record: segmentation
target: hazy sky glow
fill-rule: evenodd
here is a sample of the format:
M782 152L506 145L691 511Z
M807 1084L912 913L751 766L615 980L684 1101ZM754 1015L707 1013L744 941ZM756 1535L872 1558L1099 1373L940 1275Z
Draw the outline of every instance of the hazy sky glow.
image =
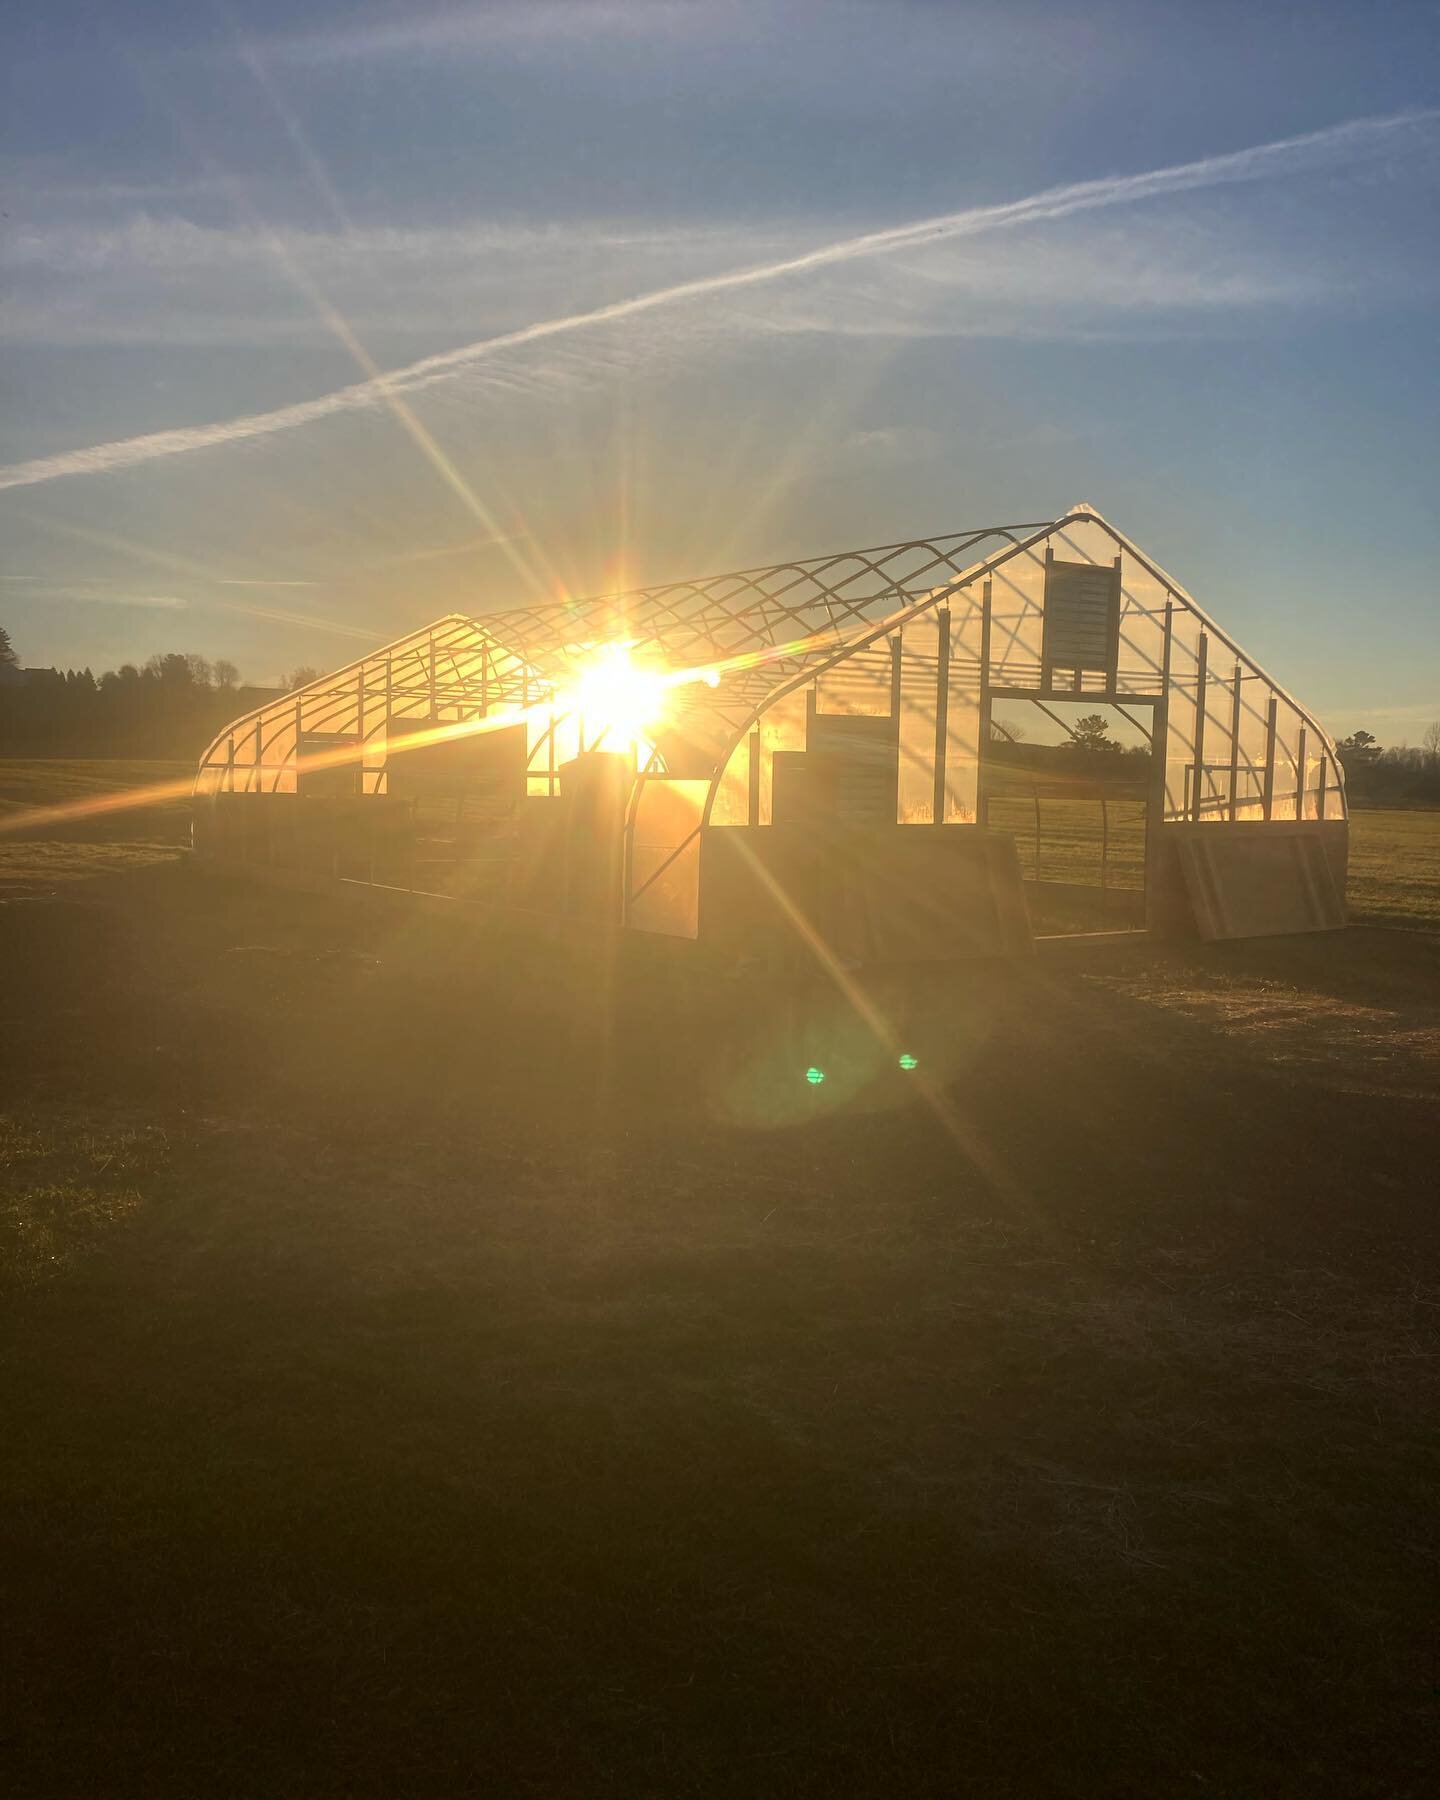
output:
M0 234L0 611L27 662L104 666L174 646L229 657L261 682L299 661L330 665L433 616L1059 510L1089 500L1152 552L1333 728L1414 740L1440 709L1440 527L1435 509L1440 17L1432 6L1191 6L620 0L436 7L63 5L7 23Z

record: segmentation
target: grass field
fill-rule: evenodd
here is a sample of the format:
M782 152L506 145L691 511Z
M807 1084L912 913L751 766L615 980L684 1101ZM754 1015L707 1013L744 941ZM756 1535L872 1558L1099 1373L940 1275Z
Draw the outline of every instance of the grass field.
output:
M890 1034L882 1043L831 990L780 993L698 978L634 945L619 966L588 945L543 949L520 932L213 881L174 861L183 814L0 839L0 1156L1 1786L18 1796L760 1795L1421 1797L1437 1773L1432 1624L1440 1466L1434 1429L1440 989L1435 817L1360 814L1355 883L1365 917L1428 927L1207 947L1145 943L866 987ZM82 772L0 764L0 800L41 802ZM117 873L107 857L133 841L156 853ZM38 851L69 846L66 879Z
M41 892L103 874L174 860L189 840L188 800L175 796L142 809L0 835L0 894ZM1440 930L1440 812L1365 808L1352 816L1349 903L1354 919ZM1002 771L994 778L989 817L991 827L1014 834L1024 879L1057 884L1099 886L1102 839L1100 809L1095 799L1068 800L1063 783ZM0 759L0 824L34 806L52 806L149 786L185 791L193 771L188 764L129 761L55 761ZM1131 786L1107 804L1107 878L1117 922L1128 922L1143 884L1144 811ZM1034 789L1040 793L1041 847L1037 865Z
M1383 922L1430 930L1440 929L1440 813L1425 810L1357 809L1351 819L1348 897L1352 917L1359 921Z
M175 860L189 842L189 806L183 795L193 774L192 765L138 760L87 760L0 759L0 896L39 892ZM178 795L146 807L64 821L49 820L15 831L12 822L30 810L105 800L137 789L178 790Z

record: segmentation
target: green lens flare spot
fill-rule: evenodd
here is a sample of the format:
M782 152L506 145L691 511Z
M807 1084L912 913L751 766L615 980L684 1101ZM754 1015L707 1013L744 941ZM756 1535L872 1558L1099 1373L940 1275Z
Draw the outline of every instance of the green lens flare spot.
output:
M913 1055L907 1052L900 1055L898 1059L899 1068L908 1071L915 1069L918 1065L918 1059Z
M818 1086L826 1080L825 1072L817 1067L812 1066L806 1070L805 1079L813 1086Z

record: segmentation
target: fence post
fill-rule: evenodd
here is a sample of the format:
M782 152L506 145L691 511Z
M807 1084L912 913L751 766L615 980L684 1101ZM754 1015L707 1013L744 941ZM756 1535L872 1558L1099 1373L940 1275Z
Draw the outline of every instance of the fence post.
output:
M1032 790L1035 818L1035 836L1034 879L1038 887L1040 879L1041 836L1041 824L1040 801L1038 790L1038 784L1032 781Z
M1101 872L1100 887L1102 916L1107 910L1108 884L1108 809L1105 791L1102 784L1100 795L1100 801L1102 817Z

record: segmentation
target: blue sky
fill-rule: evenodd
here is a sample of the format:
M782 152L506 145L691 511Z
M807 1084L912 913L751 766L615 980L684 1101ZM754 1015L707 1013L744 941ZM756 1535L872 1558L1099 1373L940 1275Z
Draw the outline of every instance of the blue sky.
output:
M258 682L298 663L335 664L430 617L1062 510L1090 501L1150 551L1333 729L1415 741L1440 711L1440 527L1436 505L1440 12L1435 5L979 5L863 0L605 0L438 6L58 4L7 19L0 100L0 612L27 662L101 667L177 647L230 658Z

